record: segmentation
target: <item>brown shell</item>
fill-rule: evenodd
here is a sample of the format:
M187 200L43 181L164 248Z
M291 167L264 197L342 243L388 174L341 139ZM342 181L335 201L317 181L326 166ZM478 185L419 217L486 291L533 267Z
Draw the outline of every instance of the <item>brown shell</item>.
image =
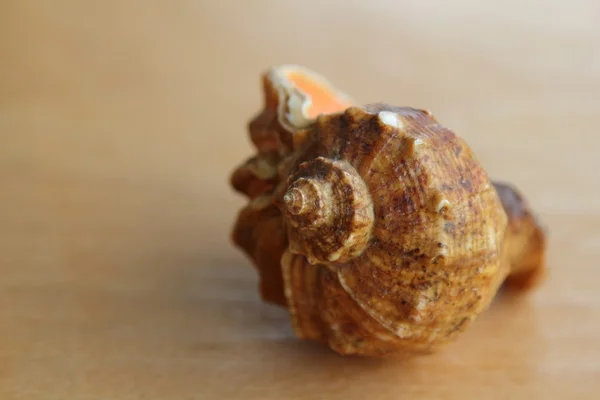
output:
M314 73L297 78L308 70L286 67L269 71L265 78L266 108L250 125L259 153L233 173L232 184L251 198L250 204L240 213L234 232L234 241L252 257L260 272L262 295L266 300L287 306L298 337L321 341L342 354L379 355L394 352L427 352L452 339L486 308L511 269L520 276L513 286L527 286L541 270L544 246L542 231L514 190L494 187L466 144L451 131L441 126L428 111L377 104L360 107L346 107L347 96L333 89ZM328 112L311 119L306 104L318 104ZM301 81L307 89L312 78L312 89L303 91L295 85ZM272 122L265 123L265 115L271 115ZM304 102L289 101L294 95ZM291 118L294 112L304 116Z
M465 328L472 319L485 308L508 273L507 265L501 262L501 246L506 224L506 217L493 186L465 143L450 131L438 124L427 111L378 105L349 108L343 113L320 116L311 132L314 141L305 151L304 159L344 160L362 179L369 190L365 200L371 204L373 220L368 244L356 258L330 261L324 256L316 266L295 259L296 268L319 268L330 271L320 276L312 292L298 291L297 275L286 271L294 258L285 257L282 265L288 303L303 337L316 338L324 335L302 320L323 320L318 326L321 331L325 325L331 346L340 352L366 354L381 353L381 346L365 350L364 342L384 341L395 349L426 350L446 341ZM340 243L355 232L344 224L333 223L320 227L319 233L331 243ZM294 238L307 235L306 231L291 225L287 212L283 217L288 228L291 254L309 255L303 248L292 246ZM332 161L313 172L318 176L327 176L331 185L336 186L340 178ZM310 296L315 311L297 307L297 298ZM333 305L324 294L336 289L346 293ZM347 315L339 315L339 309L361 318L356 320ZM330 203L345 203L342 196L334 197ZM338 245L330 252L339 252Z

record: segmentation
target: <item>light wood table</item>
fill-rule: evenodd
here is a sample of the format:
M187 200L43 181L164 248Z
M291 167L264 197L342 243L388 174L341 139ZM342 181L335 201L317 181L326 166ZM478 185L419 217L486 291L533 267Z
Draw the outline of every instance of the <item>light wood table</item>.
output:
M306 1L42 1L11 0L0 3L0 399L401 399L405 398L598 399L600 387L600 159L600 11L597 1L480 2ZM521 299L500 298L461 338L439 354L410 360L343 358L322 347L294 339L286 311L261 303L256 290L257 278L248 261L227 239L237 210L245 201L227 187L229 171L252 152L245 130L246 122L262 105L258 75L271 64L301 63L326 75L361 102L381 101L431 109L438 119L464 137L493 177L512 181L522 188L551 231L549 255L550 277L540 289Z

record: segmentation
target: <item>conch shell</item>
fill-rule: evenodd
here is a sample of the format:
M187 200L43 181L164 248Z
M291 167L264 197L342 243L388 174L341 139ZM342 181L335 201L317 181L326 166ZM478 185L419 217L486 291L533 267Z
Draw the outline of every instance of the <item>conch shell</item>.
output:
M545 234L518 192L507 184L493 184L466 143L452 132L438 123L429 111L378 104L356 106L352 100L320 76L304 68L289 65L273 68L264 76L265 109L250 122L249 131L258 153L236 169L231 178L232 187L248 196L249 204L239 213L232 240L251 257L260 274L262 296L266 301L288 307L297 336L325 343L341 354L374 355L429 352L452 340L489 305L503 282L514 288L531 287L544 272Z

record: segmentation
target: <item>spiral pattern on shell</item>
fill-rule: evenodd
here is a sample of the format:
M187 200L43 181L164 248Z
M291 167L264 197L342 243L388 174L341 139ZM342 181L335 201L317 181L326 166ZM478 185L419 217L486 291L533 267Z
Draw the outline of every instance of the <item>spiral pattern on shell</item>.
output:
M335 262L345 262L361 253L368 243L373 222L373 210L368 188L352 166L346 162L322 157L318 157L313 160L301 163L296 172L289 180L291 183L283 198L284 208L284 218L288 226L289 250L294 253L303 254L311 264Z

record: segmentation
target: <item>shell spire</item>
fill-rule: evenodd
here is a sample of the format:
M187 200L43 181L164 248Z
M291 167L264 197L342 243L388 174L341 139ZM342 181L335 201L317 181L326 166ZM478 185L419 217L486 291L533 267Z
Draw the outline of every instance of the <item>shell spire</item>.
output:
M367 187L354 168L346 162L333 160L322 157L317 157L313 160L301 163L293 176L289 178L290 183L283 197L283 218L288 228L289 246L291 252L304 255L310 264L344 263L360 254L366 247L369 241L373 222L373 204Z

